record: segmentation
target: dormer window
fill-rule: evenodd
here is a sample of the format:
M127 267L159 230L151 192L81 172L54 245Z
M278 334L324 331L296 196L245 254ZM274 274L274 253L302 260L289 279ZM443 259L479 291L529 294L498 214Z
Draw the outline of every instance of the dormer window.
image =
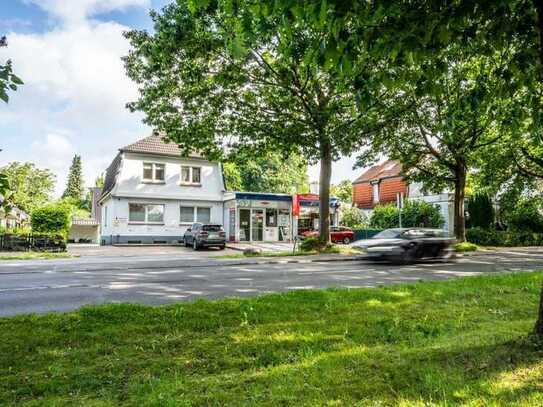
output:
M201 167L185 166L181 166L181 176L180 185L188 185L197 186L201 185Z
M155 163L143 162L143 182L150 182L161 183L165 181L165 164Z

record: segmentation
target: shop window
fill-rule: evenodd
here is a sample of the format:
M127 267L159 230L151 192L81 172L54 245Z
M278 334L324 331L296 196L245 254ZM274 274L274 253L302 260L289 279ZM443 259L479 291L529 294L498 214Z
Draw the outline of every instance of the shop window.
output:
M266 226L269 227L276 227L277 225L277 210L275 209L267 208L266 211Z
M151 163L145 162L147 163L143 163L143 180L146 182L164 182L165 178L165 164L155 163Z
M164 205L143 204L135 203L129 203L129 222L138 223L163 223L164 219Z

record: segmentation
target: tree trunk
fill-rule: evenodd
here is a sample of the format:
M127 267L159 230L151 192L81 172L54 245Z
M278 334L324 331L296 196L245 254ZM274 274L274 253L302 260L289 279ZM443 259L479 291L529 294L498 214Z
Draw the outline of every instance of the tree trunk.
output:
M320 239L327 242L330 242L330 184L332 168L332 154L330 142L327 140L323 142L322 141L320 146L321 152L319 190L319 203L320 201L319 209L319 231Z
M543 82L543 5L540 0L534 0L534 4L537 12L537 26L539 33L539 51L540 73L540 77ZM534 328L534 332L538 337L543 338L543 284L542 286L539 304L538 317Z
M465 216L464 205L466 181L466 175L467 171L465 165L459 164L456 170L455 179L454 202L454 228L455 236L458 242L463 242L466 240L465 233Z

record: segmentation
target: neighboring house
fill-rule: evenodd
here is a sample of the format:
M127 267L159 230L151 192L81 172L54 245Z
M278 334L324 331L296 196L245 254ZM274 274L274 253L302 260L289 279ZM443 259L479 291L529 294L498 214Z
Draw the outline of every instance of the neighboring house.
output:
M0 228L11 229L28 226L30 221L30 217L27 213L16 207L12 207L10 211L6 212L5 208L0 208Z
M353 182L353 205L363 210L368 216L376 205L393 203L396 204L398 194L402 194L406 198L413 200L420 200L434 204L438 206L445 221L443 229L447 230L451 236L454 232L454 207L453 194L446 192L428 195L423 191L420 183L414 183L408 184L401 175L402 167L400 162L395 160L388 160L380 164L371 167Z
M402 193L404 197L408 195L408 186L401 175L401 165L398 161L388 160L383 163L373 166L367 170L358 178L353 183L353 204L359 208L368 211L374 208L376 205L396 202L398 193Z
M101 244L132 243L178 243L182 240L184 232L193 222L215 223L223 225L223 203L224 183L221 164L210 162L194 152L188 157L182 157L180 148L175 144L164 142L158 132L152 135L120 149L117 155L107 170L103 190L99 201L101 206Z

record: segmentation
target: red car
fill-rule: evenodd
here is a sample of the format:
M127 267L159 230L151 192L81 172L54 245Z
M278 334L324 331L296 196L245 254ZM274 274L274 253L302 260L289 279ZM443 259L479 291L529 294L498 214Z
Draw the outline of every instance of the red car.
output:
M354 233L351 228L341 226L339 227L330 227L330 238L333 243L341 243L348 244L354 240ZM316 231L307 231L300 234L304 237L318 237L320 232Z

